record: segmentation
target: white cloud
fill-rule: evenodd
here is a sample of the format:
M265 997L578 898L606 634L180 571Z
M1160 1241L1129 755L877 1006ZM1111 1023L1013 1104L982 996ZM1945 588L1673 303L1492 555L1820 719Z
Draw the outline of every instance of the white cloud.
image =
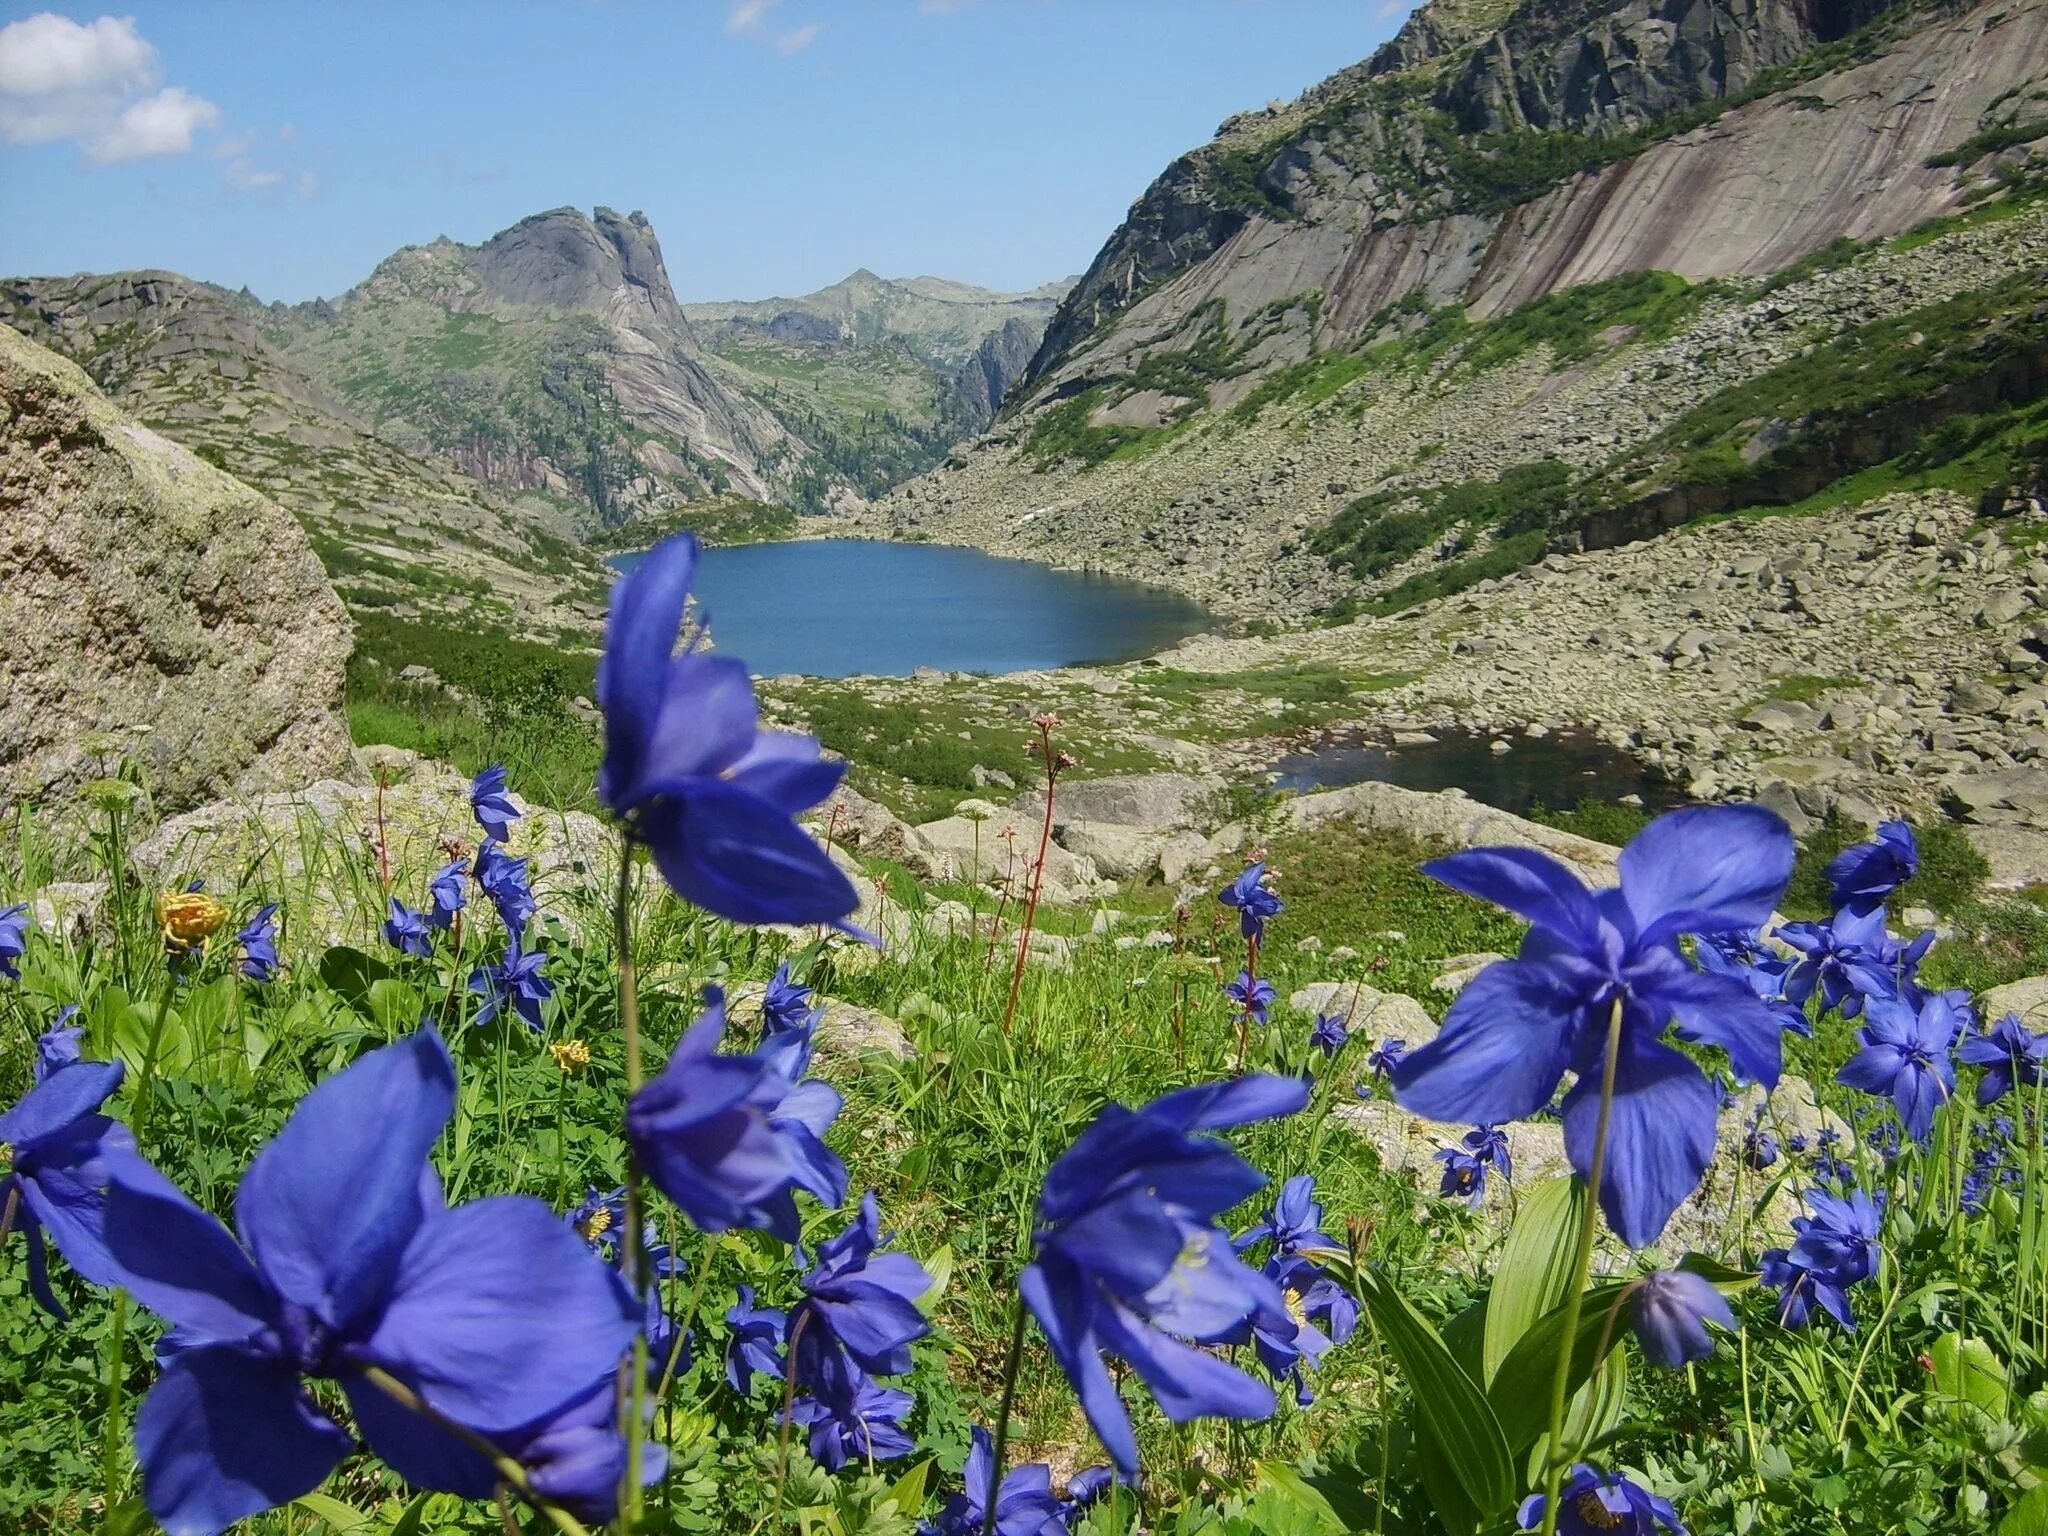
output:
M779 0L735 0L727 17L724 30L728 36L751 35L758 30L767 14L777 4Z
M776 31L767 25L769 15L782 0L734 0L724 24L725 34L772 47L779 55L788 56L804 50L815 40L822 28L818 22L807 22L786 31Z
M88 157L99 164L115 164L190 152L195 132L219 126L221 115L218 106L179 87L168 87L125 108L108 131L85 138L84 145Z
M278 170L258 168L246 159L234 159L224 169L222 179L229 188L238 191L261 191L277 186L284 180L284 173Z
M111 164L191 152L197 133L219 127L222 115L217 105L178 86L160 87L156 49L138 34L133 19L103 16L86 25L52 13L41 13L0 27L0 140L18 145L74 141L94 163Z
M0 94L21 98L53 97L75 92L106 91L125 93L147 88L155 79L155 50L137 34L133 18L102 17L86 26L46 11L0 28Z

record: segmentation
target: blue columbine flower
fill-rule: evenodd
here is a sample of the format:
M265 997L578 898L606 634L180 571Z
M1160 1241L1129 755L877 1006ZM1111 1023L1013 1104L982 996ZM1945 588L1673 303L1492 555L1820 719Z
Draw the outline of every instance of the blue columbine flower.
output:
M279 908L277 903L269 903L259 908L248 924L237 933L236 940L240 957L239 966L242 975L253 982L268 983L275 979L280 963L276 947L276 916Z
M819 1019L821 1010L815 1007L812 989L791 979L790 964L784 960L768 984L763 997L762 1008L764 1027L767 1032L778 1033L813 1027Z
M1687 1270L1653 1271L1636 1282L1629 1296L1630 1321L1647 1360L1668 1370L1711 1355L1715 1344L1705 1325L1710 1322L1732 1332L1737 1326L1731 1306L1718 1289L1705 1277Z
M1240 970L1237 976L1223 987L1224 993L1236 1006L1239 1014L1248 1017L1262 1025L1267 1023L1269 1010L1277 995L1274 985L1264 977L1254 978L1248 970Z
M432 933L424 917L408 907L395 896L389 899L389 915L381 929L387 943L404 954L418 958L429 957L432 952Z
M1864 1027L1858 1033L1863 1048L1840 1069L1836 1080L1848 1086L1892 1098L1907 1132L1919 1143L1927 1143L1937 1109L1953 1095L1956 1079L1950 1050L1963 1024L1953 1000L1946 995L1931 995L1916 1011L1906 1001L1889 998L1871 998Z
M450 927L456 914L467 906L468 865L464 859L456 858L438 869L430 880L430 906L427 917L430 924L440 930Z
M1809 1190L1803 1197L1812 1215L1794 1218L1791 1224L1795 1234L1792 1256L1810 1267L1828 1270L1845 1284L1858 1283L1874 1276L1878 1263L1882 1208L1878 1200L1862 1190L1852 1190L1839 1197L1820 1190Z
M0 978L19 981L20 976L18 962L26 952L27 908L25 904L15 904L0 909Z
M1260 1075L1178 1091L1138 1111L1112 1103L1050 1170L1038 1203L1034 1258L1020 1278L1021 1291L1113 1462L1127 1478L1137 1473L1137 1447L1129 1417L1101 1355L1110 1352L1127 1361L1175 1423L1206 1416L1261 1419L1276 1406L1271 1389L1198 1345L1227 1339L1256 1311L1285 1303L1270 1280L1238 1261L1214 1220L1263 1185L1264 1177L1208 1132L1297 1112L1307 1101L1307 1087L1298 1080Z
M1653 1243L1673 1211L1697 1187L1712 1156L1716 1130L1715 1092L1698 1066L1659 1038L1674 1019L1681 1039L1722 1047L1744 1077L1774 1088L1780 1073L1783 1026L1748 987L1692 967L1679 949L1681 934L1753 929L1766 920L1790 877L1795 845L1781 819L1758 807L1698 807L1665 814L1649 824L1620 854L1621 887L1594 893L1560 862L1529 848L1480 849L1452 855L1424 867L1444 883L1505 906L1533 923L1518 959L1489 965L1458 995L1436 1040L1409 1053L1393 1072L1397 1098L1408 1110L1438 1120L1494 1125L1531 1116L1548 1103L1567 1068L1578 1076L1564 1103L1565 1150L1582 1178L1589 1176L1610 1010L1623 1007L1610 1142L1599 1200L1612 1228L1632 1248Z
M521 938L528 923L537 911L537 902L530 887L528 858L512 856L496 843L486 841L479 849L474 866L474 876L496 909L505 928L515 940Z
M1061 1502L1052 1489L1050 1467L1042 1462L1016 1466L1005 1474L994 1496L994 1531L997 1536L1047 1536L1064 1528ZM949 1496L936 1521L919 1527L923 1536L982 1536L987 1524L989 1492L995 1481L993 1444L988 1431L977 1424L971 1429L969 1453L963 1471L963 1492Z
M1839 912L1828 923L1796 922L1780 925L1775 936L1800 954L1785 978L1785 996L1801 1007L1818 992L1823 1013L1839 1011L1844 1018L1856 1018L1863 1010L1867 992L1887 996L1895 989L1888 970L1869 947L1883 935L1882 910L1864 917Z
M1912 828L1902 821L1881 822L1874 841L1858 844L1844 850L1829 865L1826 872L1831 885L1831 906L1863 914L1883 906L1895 891L1918 871L1918 851Z
M147 1505L167 1531L205 1536L316 1489L353 1443L302 1388L304 1378L337 1380L364 1439L402 1478L424 1489L473 1488L481 1462L457 1440L387 1397L362 1374L372 1365L398 1378L440 1413L494 1439L543 1423L609 1379L640 1323L633 1295L541 1201L501 1196L446 1209L428 1154L454 1111L454 1064L431 1028L366 1056L314 1088L251 1165L234 1200L239 1239L136 1156L113 1161L104 1228L117 1282L176 1327L176 1348L137 1416L135 1440Z
M507 770L502 766L494 765L479 771L469 791L472 810L488 841L500 843L507 841L510 827L523 814L507 793Z
M1794 961L1758 947L1761 942L1752 935L1702 936L1694 951L1703 970L1733 979L1746 986L1776 1014L1783 1029L1810 1038L1814 1030L1801 1001L1795 1001L1786 991Z
M58 1069L78 1062L82 1059L84 1029L70 1022L80 1013L79 1004L67 1004L60 1008L50 1026L38 1037L33 1074L36 1082L40 1082Z
M1248 942L1262 940L1267 922L1284 910L1284 902L1266 883L1267 871L1264 862L1255 862L1247 867L1233 882L1217 894L1219 902L1238 911L1242 935Z
M542 1004L554 994L553 983L543 974L547 957L541 950L521 951L516 935L508 938L506 953L498 963L478 967L469 978L468 989L482 997L475 1020L479 1026L490 1024L507 1004L528 1027L536 1031L543 1029Z
M1276 1380L1291 1383L1299 1406L1308 1406L1315 1400L1303 1373L1317 1368L1333 1342L1307 1315L1302 1299L1312 1285L1328 1282L1311 1263L1276 1253L1264 1264L1261 1273L1275 1284L1283 1303L1277 1308L1261 1306L1243 1324L1240 1337L1248 1337L1263 1368Z
M713 913L744 923L841 923L859 904L853 885L794 818L832 794L845 765L824 760L813 737L760 729L747 668L741 660L676 645L698 561L697 539L682 533L660 544L614 586L596 686L606 725L606 749L598 780L600 798L648 848L663 876L678 895Z
M1395 1069L1407 1055L1409 1049L1405 1041L1398 1037L1389 1037L1381 1042L1367 1057L1368 1068L1377 1077L1383 1079L1391 1078Z
M803 1280L805 1295L791 1314L791 1336L797 1339L797 1376L806 1383L818 1382L828 1368L819 1363L820 1356L837 1348L861 1370L874 1375L899 1375L911 1370L910 1343L931 1333L930 1325L916 1303L935 1283L914 1257L902 1252L876 1252L887 1239L881 1231L877 1196L871 1190L863 1196L857 1217L842 1233L819 1244L816 1263Z
M788 1336L789 1318L785 1310L756 1305L754 1289L742 1283L737 1289L737 1302L724 1314L732 1328L725 1359L726 1378L736 1392L747 1394L757 1373L780 1381L786 1368L783 1350Z
M2009 1093L2016 1084L2028 1087L2038 1086L2048 1068L2048 1035L2029 1031L2015 1013L2007 1013L1984 1033L1966 1035L1958 1051L1962 1061L1985 1069L1978 1086L1978 1104L1986 1107Z
M682 1038L664 1070L634 1095L627 1108L627 1134L637 1158L652 1180L700 1230L716 1234L734 1227L762 1228L792 1246L802 1239L794 1191L802 1188L833 1208L845 1199L847 1175L843 1164L821 1139L842 1105L841 1095L825 1083L804 1079L812 1050L808 1030L774 1037L749 1055L717 1055L726 1022L724 993L708 987L705 1012Z
M1350 1032L1342 1014L1318 1014L1312 1026L1309 1037L1310 1045L1322 1051L1326 1057L1334 1057L1348 1041Z
M1604 1474L1583 1463L1574 1466L1561 1486L1556 1529L1560 1536L1655 1536L1659 1527L1670 1536L1688 1536L1671 1503L1619 1474ZM1547 1500L1540 1492L1527 1498L1518 1512L1517 1525L1524 1531L1537 1529L1544 1521Z
M505 1453L520 1464L535 1493L590 1526L606 1525L617 1515L619 1491L629 1470L628 1447L620 1430L616 1382L607 1377L576 1400L534 1426L493 1438ZM471 1458L472 1480L468 1487L447 1490L478 1499L490 1497L498 1482L498 1473L480 1458ZM642 1446L641 1477L644 1487L659 1484L666 1471L667 1450L649 1441Z
M1476 1209L1484 1202L1488 1169L1483 1161L1462 1148L1444 1147L1435 1152L1434 1158L1444 1164L1439 1191L1442 1197L1464 1199L1471 1208Z
M1113 1470L1104 1464L1077 1471L1068 1481L1065 1498L1062 1504L1062 1524L1070 1530L1076 1519L1107 1495L1115 1480Z
M809 1449L814 1460L827 1471L836 1472L852 1459L886 1460L909 1453L916 1444L902 1423L915 1404L910 1392L880 1386L856 1370L837 1375L829 1387L816 1387L793 1403L789 1421L809 1428Z
M1290 1255L1344 1252L1342 1245L1321 1230L1325 1207L1315 1197L1313 1176L1304 1174L1287 1179L1265 1218L1234 1239L1234 1249L1241 1254L1259 1241L1271 1239L1277 1252Z
M1752 1128L1745 1137L1743 1154L1745 1163L1752 1171L1763 1172L1775 1164L1780 1158L1780 1146L1775 1136L1767 1130Z
M1816 1303L1845 1330L1854 1331L1853 1311L1846 1293L1847 1286L1829 1271L1814 1268L1798 1261L1786 1248L1773 1248L1762 1253L1760 1267L1761 1284L1780 1292L1778 1319L1780 1326L1794 1331L1803 1329L1811 1322L1811 1309Z
M113 1284L103 1234L103 1197L108 1159L133 1151L129 1130L98 1112L106 1099L120 1087L123 1064L78 1060L78 1032L61 1021L39 1039L33 1087L0 1118L0 1210L15 1205L14 1220L25 1242L30 1292L42 1307L60 1320L68 1315L48 1284L45 1233L79 1274L95 1284Z

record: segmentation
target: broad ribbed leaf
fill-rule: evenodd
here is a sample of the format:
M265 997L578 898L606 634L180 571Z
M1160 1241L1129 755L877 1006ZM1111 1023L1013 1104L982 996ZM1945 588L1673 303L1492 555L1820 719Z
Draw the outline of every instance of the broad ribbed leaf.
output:
M2038 1484L2009 1509L1996 1528L1996 1536L2048 1536L2048 1483Z
M1485 1323L1482 1380L1490 1386L1514 1347L1534 1324L1564 1301L1573 1279L1577 1246L1586 1208L1584 1186L1573 1176L1546 1181L1525 1198L1500 1256L1489 1297Z
M1518 1487L1509 1445L1486 1394L1458 1364L1440 1336L1414 1308L1379 1276L1369 1271L1357 1275L1358 1295L1371 1311L1384 1343L1400 1365L1414 1398L1416 1419L1424 1440L1432 1442L1481 1521L1507 1513ZM1433 1458L1427 1445L1422 1448L1424 1474L1442 1503L1430 1471Z
M1490 1388L1488 1396L1512 1455L1518 1456L1548 1431L1550 1406L1560 1347L1564 1337L1566 1308L1561 1304L1531 1326L1503 1363ZM1568 1391L1575 1392L1592 1374L1604 1338L1610 1350L1618 1344L1628 1323L1620 1313L1627 1282L1607 1282L1586 1291L1568 1375Z

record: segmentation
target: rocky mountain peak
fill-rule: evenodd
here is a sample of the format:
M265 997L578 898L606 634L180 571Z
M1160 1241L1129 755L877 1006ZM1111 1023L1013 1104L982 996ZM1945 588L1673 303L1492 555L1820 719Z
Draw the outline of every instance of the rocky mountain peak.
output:
M659 243L648 220L638 211L626 216L600 205L591 216L574 207L558 208L525 218L466 253L469 268L487 295L505 304L561 312L610 313L615 302L628 291L663 321L686 331L662 258Z

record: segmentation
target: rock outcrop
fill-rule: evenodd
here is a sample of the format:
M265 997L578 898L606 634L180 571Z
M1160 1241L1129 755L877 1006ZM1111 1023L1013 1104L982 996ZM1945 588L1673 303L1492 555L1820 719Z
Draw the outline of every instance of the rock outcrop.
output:
M341 683L352 640L347 618L300 528L273 503L117 409L77 367L7 329L0 328L0 558L0 799L43 799L110 772L122 757L142 765L159 807L174 811L211 796L307 782L339 771L349 752Z

